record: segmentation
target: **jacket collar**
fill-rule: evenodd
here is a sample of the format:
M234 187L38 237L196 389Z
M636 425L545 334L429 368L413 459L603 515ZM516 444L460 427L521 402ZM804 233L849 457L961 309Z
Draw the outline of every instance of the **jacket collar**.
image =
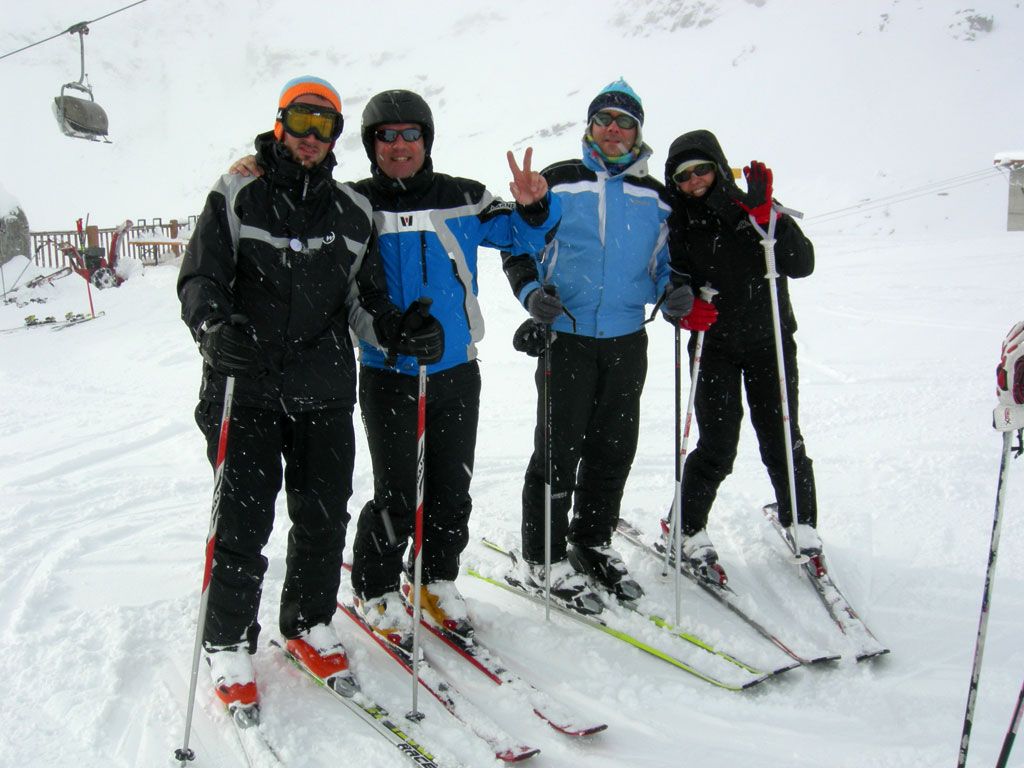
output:
M598 173L606 173L613 177L625 176L644 177L648 176L648 160L653 153L651 148L646 144L642 144L640 152L635 161L623 169L616 172L607 167L602 157L583 139L582 144L582 159L585 166Z
M300 189L308 183L308 192L316 191L323 183L333 183L332 173L337 161L333 152L329 152L320 164L308 170L293 160L283 144L276 140L272 131L257 136L255 142L258 161L265 170L269 180L276 186L292 189Z
M434 174L431 157L426 156L423 167L413 176L407 179L394 179L384 174L376 163L371 164L371 181L375 187L389 196L396 198L412 198L419 197L432 186L434 179Z

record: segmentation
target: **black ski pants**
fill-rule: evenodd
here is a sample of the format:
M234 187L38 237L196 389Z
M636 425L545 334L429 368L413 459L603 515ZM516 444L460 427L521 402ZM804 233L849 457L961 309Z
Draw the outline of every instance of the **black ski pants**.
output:
M609 544L618 520L622 496L636 451L639 433L639 406L647 369L647 336L645 331L614 338L594 338L559 332L551 346L551 441L552 471L551 490L552 562L565 559L567 542L589 547ZM539 359L535 378L538 394L537 419L533 452L526 471L522 500L523 513L522 524L523 554L527 562L544 562L544 420L543 392L545 372L543 355ZM569 523L570 506L574 513Z
M699 433L698 445L685 461L682 494L682 523L684 535L691 535L705 527L719 486L731 472L736 455L743 415L741 384L745 389L752 424L758 440L761 458L768 472L779 507L779 517L787 526L792 518L776 356L773 338L768 339L752 348L743 350L704 344L695 398L695 412ZM783 342L799 522L817 525L815 485L811 459L807 455L798 422L798 376L795 341L791 334L783 334ZM697 336L693 333L689 346L691 365Z
M279 629L285 638L295 637L310 626L330 621L335 612L345 540L354 460L354 434L352 409L339 408L290 414L236 405L232 410L222 484L204 637L205 644L216 646L247 643L254 652L259 631L258 612L267 560L262 553L273 528L276 500L283 478L291 527L288 534L285 578L280 602ZM212 466L216 466L222 403L199 402L195 417L207 440L207 454Z
M418 377L364 366L360 371L359 398L373 468L374 498L363 507L358 520L353 555L352 585L356 593L367 600L399 589L403 555L415 532L417 461L417 423ZM481 382L478 363L473 361L428 376L425 419L423 583L457 578L460 555L468 543L471 507L470 486L473 472L479 412Z

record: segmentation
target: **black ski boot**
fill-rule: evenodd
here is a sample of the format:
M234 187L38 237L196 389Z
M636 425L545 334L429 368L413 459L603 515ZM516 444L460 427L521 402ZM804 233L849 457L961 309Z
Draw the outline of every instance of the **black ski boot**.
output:
M588 547L570 544L567 552L569 561L575 569L589 575L614 594L620 602L633 602L643 596L643 589L629 574L620 554L610 546Z

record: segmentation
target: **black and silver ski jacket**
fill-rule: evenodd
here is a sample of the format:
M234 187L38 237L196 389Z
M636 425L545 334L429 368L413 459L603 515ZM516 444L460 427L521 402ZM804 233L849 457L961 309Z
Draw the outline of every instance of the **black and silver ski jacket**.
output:
M716 137L710 131L696 130L678 137L671 145L665 167L667 195L673 210L669 220L669 244L674 281L687 281L697 295L700 287L709 284L720 292L714 300L719 312L718 319L706 334L705 344L727 346L744 349L762 345L772 337L771 299L764 252L757 232L729 193L729 187L735 188L730 167ZM800 278L811 274L814 268L814 247L790 216L783 215L777 223L775 252L781 324L784 333L795 333L797 325L789 297L787 278ZM716 182L704 198L694 199L682 195L670 178L681 161L706 156L717 164Z
M260 178L224 175L210 193L185 253L177 285L184 321L198 341L204 327L237 313L246 316L260 346L268 373L258 378L239 377L236 381L235 403L287 412L351 406L355 403L355 364L349 325L358 333L367 333L375 316L394 307L388 299L368 200L347 184L337 184L330 175L336 162L332 153L317 167L308 170L291 160L283 146L269 132L256 138L257 159L266 171ZM223 401L225 378L204 364L200 399L214 402Z

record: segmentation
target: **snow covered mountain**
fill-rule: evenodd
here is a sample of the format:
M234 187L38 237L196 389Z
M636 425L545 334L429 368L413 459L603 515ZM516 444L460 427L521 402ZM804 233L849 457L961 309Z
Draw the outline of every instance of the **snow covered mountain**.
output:
M744 693L720 690L592 630L566 622L466 575L460 579L481 634L515 670L610 728L587 740L567 740L431 643L427 653L521 741L541 747L537 768L688 765L907 768L954 764L961 728L992 519L1000 439L990 426L994 369L1002 336L1024 313L1020 263L1024 234L1005 232L1006 177L990 168L993 154L1020 146L1023 11L1015 1L965 8L948 1L876 0L847 4L792 0L606 3L435 3L404 7L337 3L324 10L271 2L172 5L155 0L95 23L86 42L87 72L111 121L111 146L61 137L49 113L49 101L78 70L77 38L64 37L0 61L0 85L9 106L0 128L0 184L22 204L34 228L66 228L87 212L96 223L197 212L213 179L269 125L281 82L314 71L339 86L350 122L339 145L339 179L366 174L356 128L364 100L383 87L414 87L431 101L437 118L436 167L481 179L499 195L507 185L504 151L532 145L541 164L576 155L587 102L602 85L624 75L643 97L657 175L672 137L699 126L715 130L734 165L756 157L774 167L778 198L803 212L818 255L815 275L790 285L800 329L802 427L816 465L822 531L837 579L891 654L878 662L796 670ZM92 294L101 319L59 331L39 327L0 334L0 677L5 684L0 765L166 766L180 741L212 481L193 416L200 360L178 315L174 264L136 270L122 287ZM489 330L481 348L484 384L472 531L510 546L518 543L518 495L533 427L532 364L508 343L524 313L511 296L496 257L481 262L481 299ZM722 489L709 526L734 581L784 634L812 648L847 651L758 512L771 495L751 431L745 427L735 471ZM1024 463L1011 464L1000 557L969 765L993 764L1024 673ZM256 658L268 733L291 766L409 764L264 646ZM673 363L670 327L653 323L640 448L624 501L623 516L651 534L671 498ZM762 665L779 660L778 652L689 588L683 595L683 621L696 635ZM43 0L6 10L0 55L111 9ZM338 617L365 686L398 716L408 708L409 679ZM0 330L22 326L24 317L88 311L84 281L68 276L0 307ZM488 748L428 699L426 727L440 755L470 767L496 764ZM242 765L224 717L201 687L194 745L204 766ZM272 636L283 569L284 524L274 532L261 623ZM621 544L630 567L669 614L673 587L640 551ZM359 445L352 512L372 490L368 455ZM473 542L465 559L486 574L500 575L502 559ZM15 261L2 272L8 290L26 263Z

